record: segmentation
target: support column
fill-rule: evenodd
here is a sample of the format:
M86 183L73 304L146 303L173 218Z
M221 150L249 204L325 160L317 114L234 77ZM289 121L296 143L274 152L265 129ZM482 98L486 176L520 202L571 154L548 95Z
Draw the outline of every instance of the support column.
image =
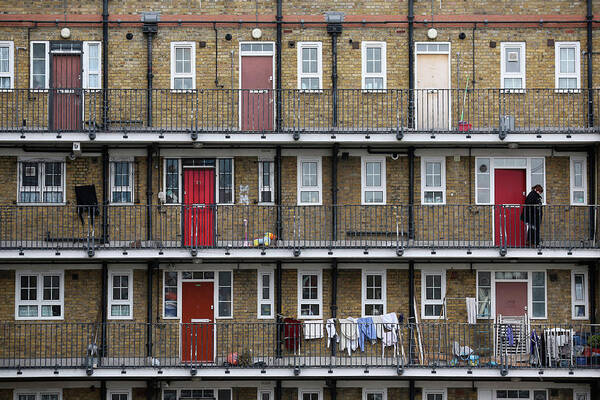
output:
M413 330L415 322L415 308L414 295L415 291L414 284L415 277L414 276L414 262L412 259L409 263L409 274L408 281L409 279L408 301L409 311L408 313L409 317L408 321L409 325L409 363L410 365L414 364L414 347L413 343L414 339Z
M331 318L337 318L337 299L338 267L338 263L337 259L333 259L332 262L331 290L331 304L330 308L331 312ZM336 342L335 338L330 338L331 353L332 357L336 355Z
M327 385L330 393L330 400L336 400L337 398L337 381L332 379L332 380L327 381Z
M109 181L110 173L109 169L110 167L109 160L108 147L103 145L102 150L102 201L100 210L102 215L102 244L106 244L108 241L108 216L107 212L110 187Z
M152 190L153 178L153 163L154 145L147 146L147 180L146 184L147 188L146 193L147 197L146 212L146 239L150 242L152 239L152 231L153 227L152 220L153 215L152 210L153 194Z
M105 132L109 130L108 121L108 106L109 108L108 99L108 55L109 33L109 25L108 21L109 17L108 0L103 0L102 25L103 29L102 44L102 81L103 95L102 128ZM95 133L90 135L91 140L95 138Z
M143 25L141 31L147 35L147 105L146 103L147 121L148 127L153 127L152 114L153 107L152 105L153 73L152 55L153 43L153 38L156 33L157 35L158 28L159 14L154 12L146 12L142 14L142 19Z
M277 146L276 150L275 163L275 184L276 192L275 197L275 202L277 210L276 231L276 240L283 240L282 233L282 212L281 208L282 204L282 189L281 185L282 173L282 165L281 146Z
M338 162L339 144L336 143L332 148L331 178L332 186L331 190L332 200L332 240L335 242L337 239L337 220L338 210L337 203L338 203L337 199L338 185L337 176Z
M591 325L597 324L597 320L596 316L598 299L597 296L597 263L594 261L588 265L589 297L589 321Z
M282 389L282 382L281 380L277 380L276 382L275 391L275 400L282 400L283 396Z
M147 357L152 357L153 353L153 315L152 311L153 299L153 273L156 265L156 261L150 261L147 265Z
M108 269L107 262L103 260L102 264L101 279L101 291L102 289L101 298L101 333L100 346L98 350L99 361L106 356L107 352L107 325L106 327L107 319L108 295Z
M408 35L408 78L409 82L408 105L408 128L414 127L414 90L415 86L414 77L414 64L415 66L414 57L414 0L408 0L408 13L407 17L408 23L407 31Z
M409 213L408 218L408 233L409 239L414 239L415 232L414 231L414 207L415 173L414 169L415 157L414 153L415 151L414 147L409 147L408 152L409 173L408 192Z
M276 19L277 23L276 40L276 75L275 79L276 87L276 130L278 133L282 131L282 63L282 23L283 19L282 8L282 0L277 0L277 8Z
M283 329L282 308L282 264L280 260L277 261L276 272L275 286L276 294L276 335L276 354L277 358L282 358L282 345ZM280 386L281 382L278 381Z
M411 379L410 381L409 379L409 400L415 400L416 396L415 381Z
M593 76L593 20L594 16L593 11L593 0L587 0L587 11L586 15L587 25L587 46L586 50L587 64L587 78L588 100L588 126L593 128L595 119L594 113Z

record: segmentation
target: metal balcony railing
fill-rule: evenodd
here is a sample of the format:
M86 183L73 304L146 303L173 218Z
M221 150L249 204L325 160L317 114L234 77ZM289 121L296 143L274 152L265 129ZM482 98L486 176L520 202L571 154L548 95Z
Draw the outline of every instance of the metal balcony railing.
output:
M41 205L21 206L0 206L0 250L44 249L57 251L75 249L91 251L110 249L187 249L191 250L212 249L287 249L298 251L305 249L394 249L399 253L406 249L497 249L501 252L511 249L597 249L598 206L549 205L545 206L497 205L382 205L365 206L353 205L323 206L204 205L114 205L97 207Z
M153 367L157 369L168 368L251 368L262 370L269 368L442 368L497 369L501 371L518 368L579 369L600 369L600 325L578 324L543 324L533 323L521 326L512 325L511 333L507 333L508 324L481 322L474 324L451 322L406 324L373 324L362 336L359 324L336 322L336 331L340 338L339 342L328 337L322 322L306 330L303 323L262 322L154 323L119 322L99 323L18 323L10 322L0 323L0 369L52 368L56 370L66 368L119 368ZM360 338L358 346L349 349L345 346L348 338ZM381 337L385 337L390 346L383 346Z
M468 134L495 133L503 135L509 133L526 133L531 134L558 133L573 134L599 131L600 123L598 117L590 124L590 106L594 116L600 116L600 89L586 90L529 89L523 90L481 89L396 89L378 90L340 89L335 92L329 88L316 91L291 89L273 90L209 89L181 90L159 89L105 89L94 90L72 89L54 89L42 90L15 89L0 91L0 132L85 132L89 133L112 132L126 136L130 133L157 133L162 136L172 133L184 133L192 135L212 133L260 133L328 134L343 133L364 134L393 133L400 138L406 133L463 133ZM281 115L276 115L277 102L281 102Z

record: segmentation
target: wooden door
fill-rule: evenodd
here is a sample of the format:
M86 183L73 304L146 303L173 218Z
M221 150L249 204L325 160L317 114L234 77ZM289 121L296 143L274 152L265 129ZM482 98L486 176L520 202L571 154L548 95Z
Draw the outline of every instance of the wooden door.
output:
M81 54L69 54L53 53L51 59L52 59L51 72L51 92L50 125L54 130L67 131L72 131L81 129L81 110L82 82L81 77L82 71L81 58Z
M215 204L215 174L213 168L184 168L184 245L194 247L208 247L213 245L215 234L214 230Z
M212 362L214 358L214 282L182 282L182 336L181 347L182 361L187 362Z
M495 215L495 241L496 245L511 247L520 247L524 246L526 237L526 227L520 219L522 205L525 201L526 179L526 169L495 169L494 175Z
M417 54L417 60L416 83L416 91L415 95L417 130L445 130L449 129L450 115L450 101L449 58L449 54Z
M509 316L521 316L526 313L527 301L527 282L496 282L496 315Z
M273 61L272 56L242 56L241 66L242 70L241 75L241 87L240 114L242 130L247 131L266 131L273 130L274 110L273 71Z

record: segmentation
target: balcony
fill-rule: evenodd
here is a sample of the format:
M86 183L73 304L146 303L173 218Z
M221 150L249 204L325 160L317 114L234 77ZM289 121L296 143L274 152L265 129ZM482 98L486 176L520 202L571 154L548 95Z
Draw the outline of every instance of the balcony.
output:
M340 139L339 135L360 140L387 137L403 140L420 137L435 139L436 135L453 134L454 140L481 137L487 134L503 140L509 135L521 135L525 138L543 139L559 133L563 139L577 140L577 135L600 132L600 89L584 90L529 89L521 91L494 89L415 89L391 89L380 91L350 89L309 91L292 89L255 91L234 89L203 89L179 91L164 89L109 89L103 90L57 89L39 91L16 89L0 93L0 134L0 138L15 138L54 139L70 133L78 133L84 137L115 140L140 138L151 133L150 139L181 140L237 140L241 134L250 135L246 139L259 141L273 135L283 135L281 140L317 140L320 134L326 140ZM597 116L591 126L589 121L590 112ZM281 115L276 114L280 103Z
M266 322L152 323L121 322L97 323L21 323L5 322L0 324L0 376L7 377L19 375L23 378L39 374L58 377L80 374L98 374L122 376L187 376L191 375L233 377L242 370L261 376L290 374L306 376L317 373L369 376L387 373L424 376L461 375L468 377L486 374L490 376L530 376L538 380L542 374L568 377L588 373L596 374L600 368L600 349L596 348L600 326L585 324L537 324L512 325L512 337L507 334L508 324L484 322L470 324L454 322L374 325L373 330L392 337L395 346L383 347L381 339L367 340L353 352L342 348L339 343L329 342L323 323L311 326L318 338L308 339L302 323ZM337 323L337 333L352 332L354 328Z
M543 206L483 205L397 205L279 206L239 205L190 206L174 205L115 205L95 207L69 206L11 206L0 206L0 257L9 258L61 256L66 257L133 257L221 257L228 256L278 258L299 257L391 257L406 256L430 258L435 257L497 256L540 257L598 257L599 249L597 238L598 224L598 206L547 205ZM523 215L537 215L543 214L537 228L539 239L521 219Z

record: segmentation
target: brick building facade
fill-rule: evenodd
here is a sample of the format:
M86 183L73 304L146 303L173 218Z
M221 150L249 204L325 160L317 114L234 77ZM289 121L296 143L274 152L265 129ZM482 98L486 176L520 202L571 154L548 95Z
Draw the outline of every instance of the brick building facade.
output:
M0 247L0 399L23 400L111 399L328 400L445 400L474 399L589 400L597 398L600 364L598 313L598 144L600 140L600 69L595 58L600 41L597 1L368 1L320 2L299 0L21 1L0 0ZM545 188L538 205L523 205L534 184Z

